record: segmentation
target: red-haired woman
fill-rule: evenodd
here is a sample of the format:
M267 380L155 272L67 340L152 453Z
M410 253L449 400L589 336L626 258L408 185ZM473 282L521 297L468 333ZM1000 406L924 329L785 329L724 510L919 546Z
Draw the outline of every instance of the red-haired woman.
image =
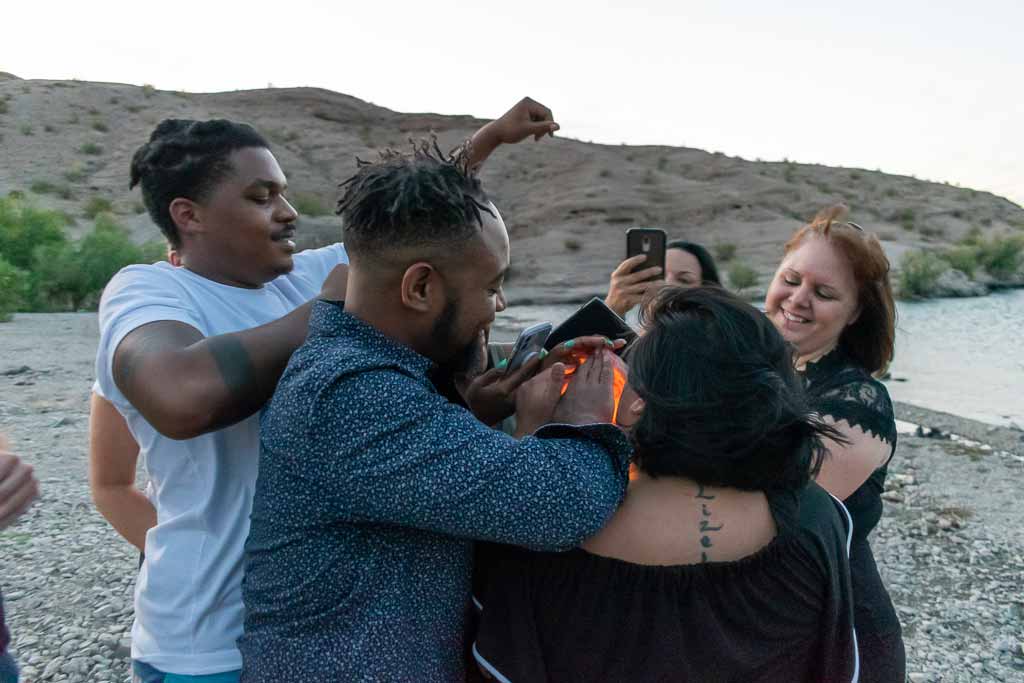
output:
M853 519L854 533L850 560L855 606L855 621L861 655L861 683L904 681L905 657L900 624L873 557L868 537L882 516L882 495L888 464L896 447L896 429L892 405L886 389L876 378L885 371L894 353L895 307L889 280L889 263L877 238L856 224L843 221L847 208L839 206L820 212L811 223L799 229L785 245L785 255L765 297L766 313L780 332L797 349L796 365L819 412L845 436L849 444L827 443L832 455L825 460L816 481L845 503Z

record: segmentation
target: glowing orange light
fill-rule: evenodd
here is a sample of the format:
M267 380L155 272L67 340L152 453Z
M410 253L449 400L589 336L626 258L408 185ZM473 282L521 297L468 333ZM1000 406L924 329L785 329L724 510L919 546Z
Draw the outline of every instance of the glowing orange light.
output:
M612 421L616 422L620 402L627 380L626 366L619 357L609 354L612 363L613 377L613 384L612 388L613 396L613 412ZM569 377L581 366L588 360L587 356L580 357L578 365L572 366L567 366L565 373L567 379L563 384L561 391L562 396L566 391L569 384Z

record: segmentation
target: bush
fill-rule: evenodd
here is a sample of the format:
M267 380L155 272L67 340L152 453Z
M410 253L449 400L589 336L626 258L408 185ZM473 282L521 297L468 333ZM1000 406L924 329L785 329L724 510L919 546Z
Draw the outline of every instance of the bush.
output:
M5 100L0 100L0 114L4 114L8 113L8 106Z
M103 148L96 143L92 142L87 142L82 145L79 149L80 153L88 155L99 155L103 153Z
M569 251L575 252L581 250L582 246L581 242L578 240L573 238L569 238L564 241L564 247Z
M288 199L297 211L302 215L313 217L326 215L331 213L328 207L323 203L319 197L313 194L305 193L297 193Z
M959 246L948 249L940 255L953 268L962 272L973 279L975 272L979 265L978 258L978 251L975 247L967 246Z
M92 129L96 131L105 133L109 131L109 128L105 122L96 120L92 124Z
M64 179L69 182L79 182L85 179L86 175L86 171L80 162L73 162L71 166L63 175Z
M729 262L734 258L738 247L732 243L715 243L713 247L716 259L723 262Z
M145 84L141 87L144 97L148 99L155 94L156 90L154 86L150 84Z
M904 297L929 297L933 294L938 278L951 267L949 263L930 252L922 251L911 251L905 254L901 262L900 280L900 294Z
M19 127L19 131L22 135L29 136L33 136L33 127L29 124L21 124Z
M30 186L30 191L36 194L50 194L57 191L57 185L48 180L34 180Z
M989 241L981 243L978 247L978 261L984 267L988 274L997 279L1006 280L1016 275L1022 266L1022 257L1024 257L1024 239L1017 237L996 237Z
M728 274L729 281L733 288L738 292L750 287L757 285L759 279L756 271L743 263L736 263L730 267Z
M0 256L15 267L27 271L33 267L33 252L37 247L55 244L62 244L67 240L64 231L66 219L58 212L35 207L18 197L10 196L0 199Z
M909 231L913 231L915 228L915 223L916 219L914 210L910 208L906 208L899 214L898 219L904 228Z
M112 212L113 206L112 202L108 199L101 197L94 197L88 201L82 212L87 218L94 219L100 214Z
M21 308L24 302L24 294L27 288L28 282L27 274L0 256L0 322L6 322L10 320L13 313Z
M38 310L67 310L76 311L86 307L94 307L103 288L113 275L122 268L133 263L145 262L150 257L145 250L132 243L127 234L109 215L101 215L97 220L94 230L77 243L66 243L42 248L38 251L33 275L34 285L34 307Z

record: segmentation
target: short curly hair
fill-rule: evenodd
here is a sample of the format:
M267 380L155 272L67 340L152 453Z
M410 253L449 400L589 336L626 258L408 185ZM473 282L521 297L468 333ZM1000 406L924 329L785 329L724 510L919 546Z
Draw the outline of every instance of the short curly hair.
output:
M410 246L439 245L466 240L479 233L483 225L482 213L494 214L479 179L467 165L468 150L465 146L449 154L442 153L435 140L413 141L410 153L386 149L374 163L358 160L358 172L342 183L343 195L337 205L337 212L342 218L346 250L355 255L378 254L385 250Z
M232 172L229 155L236 150L253 147L270 149L268 142L249 125L221 119L204 121L180 119L165 119L159 123L152 133L148 142L138 148L131 159L129 189L141 184L143 200L149 214L174 249L181 247L180 236L169 211L170 203L179 196L200 202L208 196L217 183Z

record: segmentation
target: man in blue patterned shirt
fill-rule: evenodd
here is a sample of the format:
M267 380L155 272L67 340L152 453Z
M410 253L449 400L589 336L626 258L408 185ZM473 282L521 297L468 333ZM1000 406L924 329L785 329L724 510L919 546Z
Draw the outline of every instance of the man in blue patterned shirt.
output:
M576 375L565 398L558 400L563 369L557 364L517 390L516 405L520 426L570 421L583 427L550 424L519 440L488 427L471 412L442 398L431 379L440 371L454 374L474 366L495 313L505 307L502 283L509 264L508 235L500 216L473 175L457 161L421 149L412 155L392 154L359 169L340 204L350 265L346 302L317 302L312 314L307 342L295 352L262 419L260 464L247 549L243 594L247 610L245 633L239 642L243 657L242 682L462 681L474 539L549 549L571 548L602 527L620 503L628 478L629 443L611 421L610 373L599 352Z

